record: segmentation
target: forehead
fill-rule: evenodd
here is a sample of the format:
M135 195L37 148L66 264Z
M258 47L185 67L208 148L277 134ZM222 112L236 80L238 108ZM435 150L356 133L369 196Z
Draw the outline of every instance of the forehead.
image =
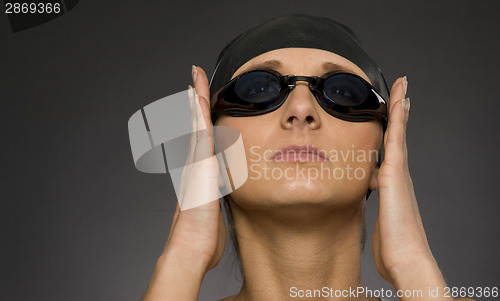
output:
M310 48L284 48L266 52L250 60L240 67L233 75L231 79L244 72L262 67L271 68L278 71L283 74L289 74L309 76L320 76L329 71L340 71L352 73L360 76L369 82L371 82L368 77L356 64L345 58L336 54L325 50Z

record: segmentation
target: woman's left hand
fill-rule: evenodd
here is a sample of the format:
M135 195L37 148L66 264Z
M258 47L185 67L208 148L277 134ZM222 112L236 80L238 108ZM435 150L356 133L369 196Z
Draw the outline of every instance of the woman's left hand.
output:
M378 272L386 280L392 283L401 274L407 273L409 268L423 260L432 263L434 260L430 250L420 216L412 182L409 172L406 139L406 129L409 113L409 99L405 99L405 90L408 82L403 78L399 78L395 82L391 90L388 124L384 139L385 158L379 170L377 179L379 192L379 210L372 241L372 250Z
M391 91L388 126L384 138L385 158L378 172L379 206L378 216L372 240L372 250L377 270L382 277L394 285L395 289L423 289L423 298L401 298L401 300L425 300L429 287L434 288L439 287L439 295L444 300L453 300L442 296L444 288L446 285L429 246L420 215L412 181L409 171L406 138L406 127L409 115L410 100L405 98L407 86L406 78L398 78L393 85ZM441 300L435 297L428 300Z

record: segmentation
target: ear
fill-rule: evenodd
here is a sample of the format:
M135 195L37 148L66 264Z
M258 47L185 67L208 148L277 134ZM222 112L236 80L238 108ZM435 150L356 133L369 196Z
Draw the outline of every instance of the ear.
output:
M372 173L370 181L369 188L372 191L374 191L378 189L378 176L379 168L380 168L378 164L377 164L374 169Z

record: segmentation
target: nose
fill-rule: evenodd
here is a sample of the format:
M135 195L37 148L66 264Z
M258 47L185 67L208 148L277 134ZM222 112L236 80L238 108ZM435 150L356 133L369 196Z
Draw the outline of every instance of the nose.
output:
M283 128L288 129L298 128L299 129L304 128L315 129L321 126L321 121L318 112L318 104L312 92L309 87L309 83L305 81L296 81L295 86L290 92L283 106L284 108L281 123Z

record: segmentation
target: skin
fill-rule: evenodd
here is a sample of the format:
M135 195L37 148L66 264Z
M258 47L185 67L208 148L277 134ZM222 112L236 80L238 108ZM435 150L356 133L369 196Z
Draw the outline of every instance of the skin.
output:
M364 286L361 277L361 243L365 204L364 197L368 188L378 190L380 199L378 217L372 239L372 250L378 273L397 289L420 289L427 293L428 286L439 287L441 294L446 284L429 247L420 216L409 171L405 132L409 114L409 105L402 101L406 88L402 78L397 78L391 89L389 124L384 136L379 121L361 122L347 122L331 116L320 107L305 82L299 82L280 108L267 114L249 117L234 117L223 115L217 120L217 125L233 126L240 131L244 142L249 170L249 179L230 196L244 275L244 283L239 293L223 300L289 300L291 287L302 289L319 289L325 286L337 289L346 289ZM215 201L192 209L181 211L177 207L167 241L143 300L197 300L204 274L219 263L224 249L226 233L219 202ZM353 149L361 151L379 150L383 143L386 157L379 170L374 160L350 160L339 162L323 162L327 168L359 168L366 172L362 179L318 179L313 181L298 177L266 179L255 175L265 167L283 170L297 165L314 170L320 166L321 162L268 162L269 154L264 150L277 150L292 143L303 144L308 143L328 152L333 150L346 152ZM344 58L328 51L304 48L288 48L270 51L251 60L237 70L233 78L254 65L272 59L281 61L282 66L275 69L283 74L319 76L328 71L321 68L322 62L332 62L350 72L369 79L356 65ZM210 126L208 78L202 68L198 67L194 87L199 95L202 118ZM426 295L422 298L400 298L400 300L454 300L443 296L430 298ZM338 300L378 300L363 296Z
M366 173L362 180L353 180L337 171L336 178L324 176L313 181L290 173L288 177L271 176L268 170L267 180L264 173L264 167L274 170L295 166L296 162L266 162L272 152L293 143L314 145L332 157L337 153L346 154L354 148L359 152L369 154L370 150L379 151L382 141L382 128L377 119L369 122L349 122L333 117L321 108L310 91L306 82L299 82L280 108L270 113L249 117L233 117L224 115L217 120L217 125L235 127L241 132L247 155L249 178L242 187L231 194L231 198L246 211L257 211L251 215L261 216L278 211L289 210L290 216L281 216L308 219L323 212L327 220L332 211L351 210L354 203L359 205L369 186L376 190L376 176L374 172L376 156L371 160L336 160L322 164L330 170L337 168L347 172L348 165L354 169L360 168ZM289 48L267 52L251 60L239 68L232 78L260 63L273 59L283 62L283 67L275 69L284 75L291 74L313 76L320 76L328 71L321 68L321 62L334 62L344 69L368 79L364 72L351 62L333 53L319 49ZM301 167L309 168L311 173L320 167L320 162L316 161L299 163ZM294 231L288 227L296 225L303 228L300 222L296 220L283 226Z
M302 144L310 143L329 154L336 150L345 154L354 147L364 153L380 149L382 141L382 128L378 121L354 123L334 118L321 108L310 91L306 82L298 82L283 105L271 113L251 117L239 118L226 115L219 118L217 125L232 126L240 130L248 157L249 178L242 187L231 194L233 212L245 279L240 295L231 300L268 300L272 296L288 294L290 287L306 288L362 286L360 274L360 243L364 204L363 199L369 186L376 190L376 162L351 160L336 162L324 162L330 171L337 167L345 171L348 165L355 169L362 168L366 175L360 180L348 179L346 175L337 180L326 176L313 180L293 175L286 177L264 177L264 167L283 170L297 164L313 172L321 168L319 161L293 162L265 162L267 150L276 150L293 143ZM275 50L263 54L249 61L236 71L233 78L257 64L273 59L281 61L284 67L275 69L282 74L320 76L328 71L321 68L322 62L333 62L368 80L367 76L356 65L333 53L324 50L296 48ZM269 292L259 293L258 287L266 287ZM346 275L339 281L334 275ZM334 253L327 250L339 250Z

